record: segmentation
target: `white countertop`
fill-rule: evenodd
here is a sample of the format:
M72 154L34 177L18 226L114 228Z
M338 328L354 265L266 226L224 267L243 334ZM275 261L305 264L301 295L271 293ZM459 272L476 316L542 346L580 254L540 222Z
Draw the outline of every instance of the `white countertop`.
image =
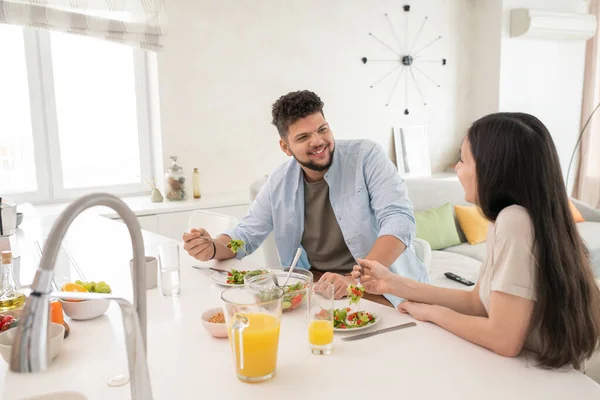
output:
M534 358L526 353L516 358L505 358L468 342L432 324L418 322L416 327L389 333L354 342L341 342L337 333L333 353L328 356L313 356L307 348L307 327L301 311L283 314L276 378L264 383L251 385L237 381L227 339L214 339L205 332L200 321L200 315L206 309L220 305L220 289L209 281L209 272L191 268L192 260L187 257L182 260L182 296L176 298L162 297L159 288L147 291L148 307L148 359L154 399L275 399L338 398L343 395L352 398L381 398L389 396L419 399L600 399L600 386L577 371L549 371L536 367ZM106 382L113 375L128 371L119 310L112 304L107 314L92 321L67 321L71 328L71 335L65 339L61 353L45 372L37 374L17 374L8 372L8 365L0 358L0 398L10 400L60 390L79 391L92 400L130 399L130 386L109 387ZM89 280L106 280L117 294L130 298L132 293L128 267L131 251L125 226L114 221L91 215L78 217L65 244ZM412 321L410 317L388 307L365 301L362 308L378 313L382 318L376 329ZM158 235L145 232L146 254L155 256L158 243L171 241ZM23 258L21 264L22 276L32 277L31 259L25 239L21 239ZM27 241L42 235L50 228L36 226L37 219L29 219L22 229L27 229ZM245 262L231 260L221 266L239 266ZM39 222L45 226L51 220L45 219Z
M183 201L166 201L155 203L150 200L150 195L122 197L121 198L137 216L160 214L166 213L225 207L250 204L250 196L248 191L240 191L238 192L233 192L210 194L203 195L200 199L189 198ZM58 215L72 202L60 202L62 203L44 204L39 204L33 205L25 203L18 206L18 212L24 212L26 216L51 215ZM112 209L105 207L95 207L85 211L86 214L91 214L104 216L110 218L117 218L118 216Z

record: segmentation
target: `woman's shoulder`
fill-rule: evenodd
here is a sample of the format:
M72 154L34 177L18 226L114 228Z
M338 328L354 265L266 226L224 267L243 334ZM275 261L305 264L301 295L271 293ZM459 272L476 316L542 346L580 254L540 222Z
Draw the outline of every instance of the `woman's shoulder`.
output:
M533 226L533 222L527 209L519 205L512 205L503 209L498 215L495 222L495 235L500 236L509 235L513 238L520 237L533 237L534 230Z

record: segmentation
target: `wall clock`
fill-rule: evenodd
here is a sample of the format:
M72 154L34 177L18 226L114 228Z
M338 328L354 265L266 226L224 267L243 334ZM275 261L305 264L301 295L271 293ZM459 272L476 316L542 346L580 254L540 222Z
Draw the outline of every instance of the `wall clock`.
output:
M396 43L388 44L369 31L369 36L386 48L390 54L390 58L380 59L373 59L362 57L363 64L376 63L387 63L392 65L391 69L384 75L371 84L370 89L384 82L392 82L385 78L395 76L395 80L391 88L385 105L389 107L400 85L400 81L404 80L404 114L408 115L410 111L409 87L411 82L416 88L423 106L427 104L421 89L422 84L420 80L424 79L439 88L440 86L431 76L422 69L424 63L434 63L442 67L447 64L447 60L443 58L431 58L427 56L428 49L443 37L438 35L422 44L419 42L422 32L428 21L429 17L425 16L413 40L409 40L408 29L408 22L410 15L410 5L403 5L404 21L404 32L402 36L398 35L389 15L385 14Z

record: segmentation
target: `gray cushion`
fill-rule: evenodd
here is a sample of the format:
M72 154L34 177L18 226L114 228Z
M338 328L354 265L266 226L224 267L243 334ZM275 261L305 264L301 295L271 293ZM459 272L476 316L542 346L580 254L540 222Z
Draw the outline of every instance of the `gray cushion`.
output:
M486 253L486 242L485 242L474 245L471 245L467 243L463 243L457 246L450 247L443 250L445 251L466 256L481 262L483 261Z
M428 178L405 178L409 200L413 203L415 212L424 211L440 207L447 203L453 205L473 205L465 201L464 197L465 195L464 190L458 179L455 175L449 175L449 177L432 179ZM461 242L467 242L462 230L459 225L454 212L454 207L452 207L452 211L455 218L455 223Z
M471 205L464 200L465 193L457 177L455 176L442 179L418 178L406 178L405 181L409 199L413 202L415 212L428 210L433 208L437 208L447 203L454 205Z
M600 222L582 222L576 224L576 225L581 236L586 245L589 252L593 270L596 278L600 278Z

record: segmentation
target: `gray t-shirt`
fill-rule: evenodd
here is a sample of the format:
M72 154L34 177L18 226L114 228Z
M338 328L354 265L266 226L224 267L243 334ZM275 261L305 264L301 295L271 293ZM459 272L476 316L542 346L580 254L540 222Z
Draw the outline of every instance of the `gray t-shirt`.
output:
M344 238L333 211L329 197L329 187L324 179L313 183L304 182L304 199L305 209L304 230L301 243L307 254L311 267L323 271L350 272L356 263L345 242Z

